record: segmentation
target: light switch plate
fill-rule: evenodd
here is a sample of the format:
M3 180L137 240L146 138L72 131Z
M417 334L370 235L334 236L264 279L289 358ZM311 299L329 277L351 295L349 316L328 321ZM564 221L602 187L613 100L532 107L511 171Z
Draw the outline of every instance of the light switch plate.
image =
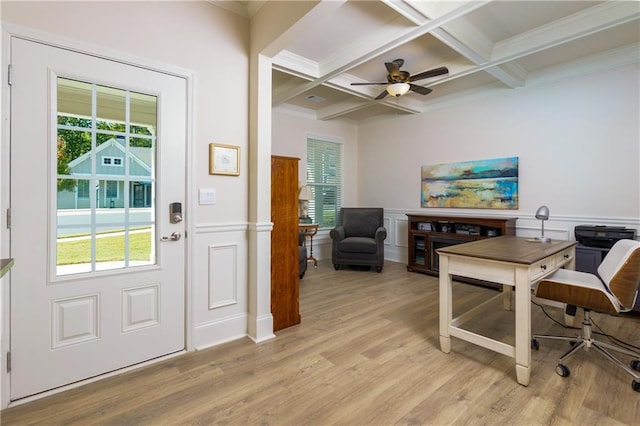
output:
M199 191L199 204L202 205L215 205L217 200L216 199L216 190L211 188L200 188Z

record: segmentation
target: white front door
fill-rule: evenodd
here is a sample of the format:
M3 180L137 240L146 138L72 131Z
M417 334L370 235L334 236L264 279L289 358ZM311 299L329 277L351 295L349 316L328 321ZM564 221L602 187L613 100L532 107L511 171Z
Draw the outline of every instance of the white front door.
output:
M11 255L16 261L11 273L11 372L11 399L14 400L185 349L185 262L184 223L170 213L170 203L185 203L186 82L183 78L13 37L11 43L12 84L11 89Z

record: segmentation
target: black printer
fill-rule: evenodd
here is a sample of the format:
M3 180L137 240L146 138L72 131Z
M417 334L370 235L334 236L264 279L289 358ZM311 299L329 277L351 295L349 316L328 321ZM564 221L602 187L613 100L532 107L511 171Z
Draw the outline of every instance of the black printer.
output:
M636 239L636 230L623 227L598 225L581 225L574 228L576 241L580 244L591 247L611 248L618 240L625 239Z

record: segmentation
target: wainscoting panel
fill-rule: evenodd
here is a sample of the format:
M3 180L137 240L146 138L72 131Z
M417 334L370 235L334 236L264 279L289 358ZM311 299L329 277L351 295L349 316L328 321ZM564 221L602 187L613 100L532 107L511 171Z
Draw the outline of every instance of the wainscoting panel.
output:
M192 343L195 348L200 349L247 336L248 300L248 240L246 224L232 224L216 225L198 225L195 232L191 303L193 322L193 334Z
M237 245L223 245L219 246L209 246L209 271L208 280L209 298L208 296L210 310L234 304L237 304L238 285L237 278L237 272L235 268L229 268L228 265L237 265Z
M384 212L385 216L384 223L388 234L385 243L385 259L406 264L408 247L407 234L407 214L440 214L466 216L511 217L518 217L516 224L516 235L524 237L535 237L541 234L541 222L534 217L534 212L527 214L518 214L511 212L504 214L493 214L487 211L474 211L464 212L439 209L419 210L398 210L385 208ZM600 217L584 217L552 216L545 224L545 235L553 239L566 240L574 240L574 227L580 225L596 225L623 226L636 230L640 239L640 219ZM318 259L331 259L331 241L328 230L321 230L314 239L314 256Z
M400 247L404 248L408 247L408 220L406 216L403 218L395 218L394 237L394 247Z
M386 246L391 245L391 243L392 239L390 238L391 220L390 218L386 217L383 220L383 225L384 227L387 231L387 237L384 242L384 243Z

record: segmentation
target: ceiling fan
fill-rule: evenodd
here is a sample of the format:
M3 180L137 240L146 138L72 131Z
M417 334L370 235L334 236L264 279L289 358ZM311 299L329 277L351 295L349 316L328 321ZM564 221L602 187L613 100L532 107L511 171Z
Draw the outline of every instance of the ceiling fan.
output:
M399 97L405 94L410 90L423 95L429 94L433 90L422 86L411 84L415 81L441 75L448 73L448 69L444 66L413 75L406 71L401 71L400 69L404 63L404 59L397 59L390 62L385 62L385 66L388 72L387 78L387 82L359 83L350 83L354 86L361 85L387 85L387 89L375 98L377 100L382 99L389 94Z

